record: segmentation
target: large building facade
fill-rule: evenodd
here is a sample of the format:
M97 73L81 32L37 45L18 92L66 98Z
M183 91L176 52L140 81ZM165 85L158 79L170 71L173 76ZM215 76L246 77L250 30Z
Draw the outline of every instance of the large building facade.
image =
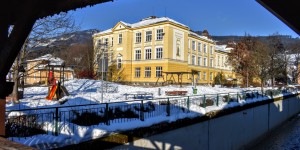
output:
M131 24L120 21L112 28L93 35L94 48L95 52L95 62L99 61L99 55L105 50L105 55L108 59L109 68L107 71L108 80L129 83L160 83L166 81L170 81L186 83L194 82L198 84L213 84L215 76L219 73L221 73L228 78L234 78L234 74L231 67L226 63L228 51L220 46L216 46L216 42L210 38L208 32L204 31L201 35L191 31L189 27L174 20L166 17L157 18L155 17L150 17L144 19L137 23ZM95 71L99 70L100 66L96 65Z

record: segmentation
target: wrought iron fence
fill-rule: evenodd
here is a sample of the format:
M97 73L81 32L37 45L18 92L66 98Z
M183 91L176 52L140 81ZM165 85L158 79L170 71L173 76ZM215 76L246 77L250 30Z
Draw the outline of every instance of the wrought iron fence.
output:
M191 113L191 106L204 108L215 106L220 106L232 103L239 103L242 101L248 101L268 96L272 98L277 95L296 91L298 90L267 90L263 92L259 91L245 91L237 93L229 93L209 94L201 95L183 96L177 97L175 96L150 100L146 99L108 103L80 105L73 106L40 108L30 109L10 110L6 111L6 133L8 137L27 137L39 134L51 134L55 135L64 134L73 134L77 127L82 126L90 127L95 126L104 125L108 126L115 123L119 123L135 121L139 120L144 121L151 118L162 116L164 117L173 115L177 115L181 113Z

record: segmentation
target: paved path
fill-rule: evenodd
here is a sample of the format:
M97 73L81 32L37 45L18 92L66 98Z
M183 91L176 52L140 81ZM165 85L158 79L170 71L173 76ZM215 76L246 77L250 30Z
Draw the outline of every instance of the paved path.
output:
M250 149L257 150L300 150L300 115L298 115L285 123L280 127L268 135L268 137L252 148Z

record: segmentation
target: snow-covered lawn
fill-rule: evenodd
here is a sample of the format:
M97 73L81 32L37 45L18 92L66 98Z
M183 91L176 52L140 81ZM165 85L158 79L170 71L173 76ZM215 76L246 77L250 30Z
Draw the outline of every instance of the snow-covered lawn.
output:
M126 100L126 94L145 92L153 94L154 100L144 100L144 104L146 109L156 108L155 113L151 114L146 112L144 114L144 121L141 121L140 117L126 121L111 121L109 125L101 123L91 126L81 126L71 122L75 115L69 112L77 111L84 108L75 107L61 108L59 109L64 110L68 113L63 113L58 124L59 132L58 136L53 135L53 129L56 127L54 121L46 117L41 128L51 130L46 134L40 134L25 138L11 137L9 139L23 144L41 149L49 149L73 144L77 144L81 142L101 137L110 133L136 128L150 126L157 123L165 121L168 122L176 121L178 119L201 116L210 111L232 107L243 104L265 99L266 98L255 98L250 101L246 101L240 98L237 102L227 103L221 103L217 106L200 107L201 99L204 95L209 96L211 94L227 95L227 93L233 93L234 96L246 89L238 88L222 88L206 86L197 86L197 94L193 94L193 85L180 87L176 85L172 85L148 88L139 86L130 86L113 83L109 83L109 88L104 88L112 91L111 92L103 93L103 103L109 103L110 108L120 106L122 110L129 107L135 111L136 111L141 101L132 101L129 94ZM99 105L88 106L87 109L101 112L105 111L106 104L100 104L101 101L101 81L96 80L78 79L65 82L64 85L70 94L69 96L65 96L60 100L66 100L66 102L61 104L57 101L50 101L45 99L48 91L48 87L30 87L25 89L24 94L24 99L20 99L20 104L7 103L6 107L7 111L11 110L44 108L55 107L62 107L78 105L93 104L99 104ZM167 106L160 103L167 100L165 93L167 91L187 91L187 97L170 97L170 103L175 105L170 110L170 116L167 116ZM7 112L6 116L13 116L20 115L21 112ZM247 89L248 90L260 90L258 88ZM35 110L31 110L30 112L41 113ZM28 114L29 110L22 113ZM189 99L189 105L187 105L187 99Z

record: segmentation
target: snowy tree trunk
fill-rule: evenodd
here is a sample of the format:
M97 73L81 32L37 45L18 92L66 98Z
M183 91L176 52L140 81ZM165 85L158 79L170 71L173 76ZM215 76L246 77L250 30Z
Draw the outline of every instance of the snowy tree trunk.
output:
M14 103L18 103L19 99L18 93L19 83L18 85L19 81L19 71L18 67L19 69L18 65L17 65L14 71L13 78L14 85L12 95L13 101Z

